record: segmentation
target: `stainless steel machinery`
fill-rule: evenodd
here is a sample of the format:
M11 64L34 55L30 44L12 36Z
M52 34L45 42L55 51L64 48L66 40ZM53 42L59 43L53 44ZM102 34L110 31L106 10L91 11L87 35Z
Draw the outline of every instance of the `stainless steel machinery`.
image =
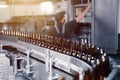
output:
M119 27L119 7L120 3L119 5L120 1L118 0L94 0L94 23L93 32L94 36L93 38L93 42L96 46L100 46L105 49L106 52L110 54L116 54L118 49L118 33L119 29L118 31Z

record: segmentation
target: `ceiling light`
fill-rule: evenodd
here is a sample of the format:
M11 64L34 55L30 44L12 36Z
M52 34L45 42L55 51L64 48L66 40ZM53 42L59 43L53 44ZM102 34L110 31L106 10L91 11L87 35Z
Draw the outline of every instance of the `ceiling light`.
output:
M1 1L0 4L0 8L7 8L7 5L5 1Z
M54 13L53 12L53 8L54 10L53 3L50 1L45 1L47 2L42 2L40 5L40 11L44 14L46 15Z

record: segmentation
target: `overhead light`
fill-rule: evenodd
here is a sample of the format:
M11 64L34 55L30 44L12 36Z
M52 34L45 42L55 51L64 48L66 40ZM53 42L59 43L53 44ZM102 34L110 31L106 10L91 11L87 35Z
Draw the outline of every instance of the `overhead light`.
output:
M7 5L5 1L1 1L0 4L0 8L7 8Z
M46 15L54 13L53 12L53 8L54 10L53 3L50 1L45 1L47 2L42 2L40 5L40 9L42 13Z
M7 5L1 5L0 3L0 8L7 8Z

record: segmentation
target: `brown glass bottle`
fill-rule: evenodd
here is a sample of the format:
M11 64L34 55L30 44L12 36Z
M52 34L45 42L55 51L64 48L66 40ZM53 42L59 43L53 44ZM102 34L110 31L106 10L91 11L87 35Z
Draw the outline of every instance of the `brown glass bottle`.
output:
M50 36L48 36L47 41L47 48L51 49L50 48Z
M8 35L8 30L6 30L6 35Z
M1 31L0 29L0 35L4 34L3 33L2 29Z
M44 35L41 35L41 46L44 47L45 37Z
M58 38L57 41L58 47L58 51L61 52L62 51L61 48L62 47L61 42L61 38Z
M65 54L67 54L67 39L61 39L61 44L62 42L61 47L61 52Z
M65 80L65 78L63 77L59 80Z
M75 72L73 80L79 80L79 73L77 72Z
M91 55L92 51L92 45L90 43L88 46L88 55Z
M10 30L6 30L8 31L8 35L10 35Z
M57 37L54 37L53 42L54 47L54 51L57 51L58 49L57 41Z
M39 34L39 38L38 45L41 46L42 44L41 38L41 34Z
M80 58L81 58L81 43L79 41L77 44L77 57Z
M89 55L87 57L87 63L90 64L91 64L91 61L92 57L93 56Z
M45 35L44 42L44 47L47 48L48 48L48 35Z
M87 58L87 57L86 53L82 53L81 55L81 59L86 62Z
M54 37L52 35L50 38L50 49L52 49L53 51L54 47Z
M87 45L86 40L82 39L81 44L83 45L81 47L82 53L87 53Z
M71 46L70 43L71 45L69 38L66 43L66 46L67 52L65 53L70 54L71 54L70 48L71 50Z
M89 55L92 55L90 56L95 57L96 47L93 45L91 45L91 46L88 51L89 51Z
M61 47L62 53L66 54L66 39L62 39L62 43Z
M86 71L85 70L84 79L85 80L91 80L90 72L89 69Z
M100 55L102 55L100 53L100 49L101 48L97 47L95 53L95 57L96 59L100 59Z
M50 48L50 45L51 47L50 42L50 36L48 36L47 43L47 48L51 49Z
M72 46L71 51L73 56L76 56L77 50L77 46L76 48L77 44L76 46L76 41L72 41Z

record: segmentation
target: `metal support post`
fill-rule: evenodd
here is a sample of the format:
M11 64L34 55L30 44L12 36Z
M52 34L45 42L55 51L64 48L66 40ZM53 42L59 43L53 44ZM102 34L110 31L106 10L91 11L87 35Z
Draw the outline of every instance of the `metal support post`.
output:
M26 59L27 63L26 68L24 71L26 76L31 77L29 78L33 77L34 72L32 70L31 72L31 67L32 67L34 66L30 64L30 58L31 50L29 49L28 48L26 52L27 56L27 61Z
M30 51L28 49L26 53L27 53L27 61L26 72L29 73L30 73L30 61L29 57L30 55Z
M49 67L50 53L50 50L48 48L47 50L45 62L46 72L50 73L49 72L50 70Z
M17 59L15 57L14 66L14 75L18 74L17 73Z
M51 54L50 56L50 51L51 50L47 49L46 59L45 63L46 67L46 73L47 71L49 75L48 80L54 80L59 78L57 74L54 76L53 74L52 65L53 67L53 63L54 61L55 63L54 58Z

